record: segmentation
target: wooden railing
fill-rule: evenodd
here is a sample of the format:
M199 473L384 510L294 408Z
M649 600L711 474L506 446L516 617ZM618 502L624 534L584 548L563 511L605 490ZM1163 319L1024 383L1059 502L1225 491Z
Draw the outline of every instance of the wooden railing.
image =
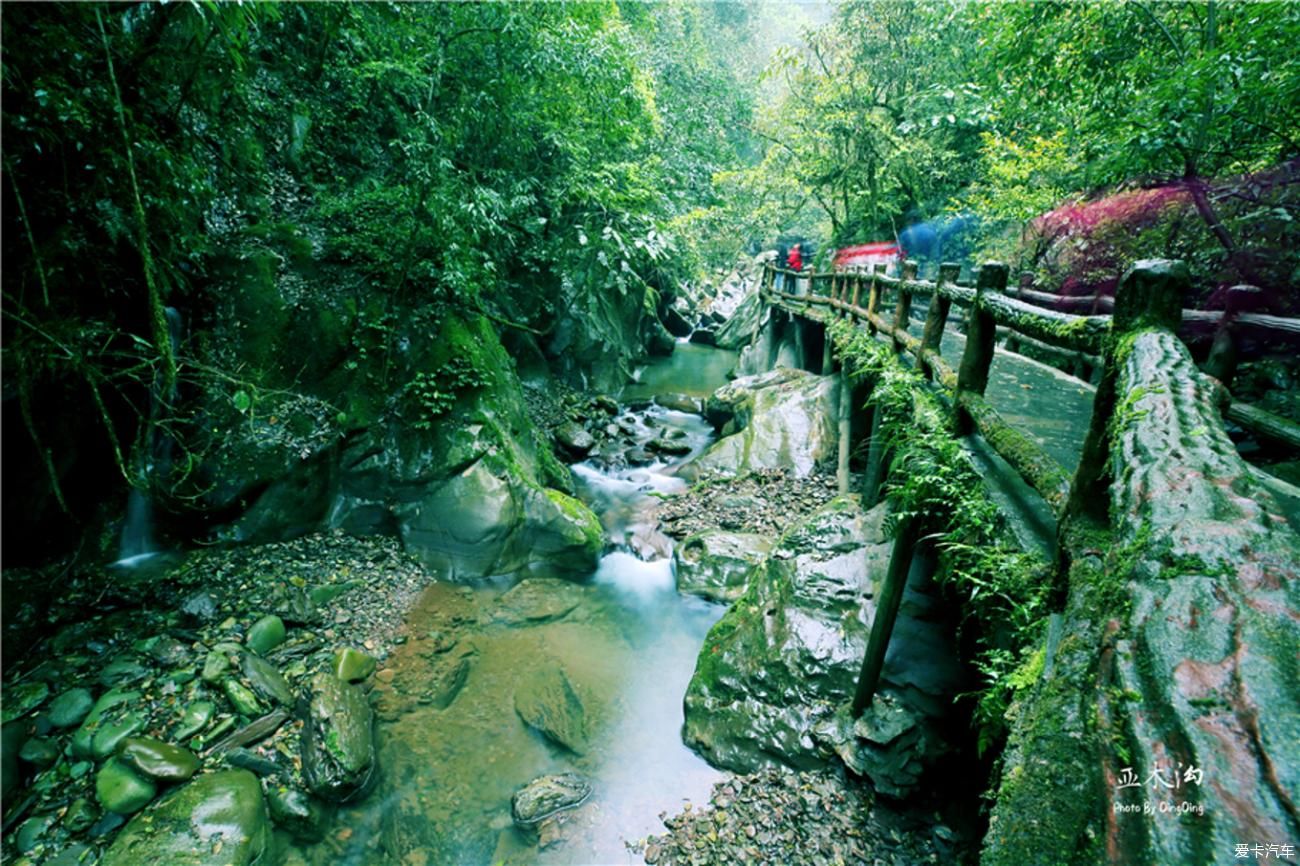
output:
M1030 438L1006 424L983 396L996 339L1003 338L1008 352L1029 346L1056 366L1079 377L1088 369L1100 370L1105 341L1111 331L1111 315L1080 315L1044 308L1039 297L1024 298L1026 290L1007 290L1007 266L993 263L980 267L974 288L957 283L957 265L943 264L936 281L917 280L915 262L906 262L901 277L886 276L879 264L872 273L798 273L768 264L760 284L769 299L808 310L817 307L864 322L873 331L891 338L896 348L913 355L926 374L954 394L964 430L977 429L1057 511L1063 507L1066 492L1061 482L1064 469ZM1233 401L1225 388L1220 403L1226 417L1251 433L1300 449L1300 424L1241 401ZM966 309L967 353L960 366L968 369L965 385L938 352L952 305ZM1233 313L1232 324L1244 323L1300 333L1300 321L1261 314ZM1230 342L1226 351L1212 352L1208 371L1229 382L1235 367L1235 352ZM930 298L930 307L920 339L910 333L912 299L918 296ZM1218 321L1225 313L1181 310L1181 320ZM894 306L891 320L880 311L892 294ZM970 328L977 330L978 348L972 356ZM807 293L785 290L807 284ZM778 276L784 285L777 290Z
M887 277L879 266L874 273L797 273L767 265L761 284L763 300L793 314L828 323L837 319L854 320L892 343L895 351L912 355L919 370L944 391L954 409L954 434L978 432L1050 506L1063 526L1078 520L1109 523L1110 482L1119 469L1113 465L1109 438L1137 427L1164 434L1164 427L1194 421L1187 437L1208 437L1224 455L1217 458L1239 475L1244 465L1228 444L1220 411L1238 423L1300 448L1300 426L1242 403L1232 403L1226 389L1213 378L1192 372L1191 357L1174 336L1183 315L1182 300L1188 285L1187 269L1181 262L1152 260L1136 263L1119 283L1113 316L1083 316L1046 309L1006 294L1007 267L993 262L979 268L974 286L957 285L957 265L943 265L935 282L917 280L917 266L907 262L900 277ZM984 395L999 333L1015 341L1029 341L1059 353L1061 359L1086 359L1101 372L1087 432L1073 476L1035 441L1006 421ZM1179 362L1179 384L1174 390L1217 395L1215 400L1200 399L1200 411L1182 410L1176 422L1165 415L1150 421L1124 415L1120 407L1145 397L1141 387L1121 395L1133 363L1125 343L1166 339L1180 348L1165 353ZM926 531L915 514L899 521L851 708L859 716L875 694L917 539ZM966 346L956 370L940 355L940 346L953 304L966 309ZM863 494L868 508L878 502L884 461L876 434L881 412L874 411ZM911 333L911 305L918 294L931 300L920 336ZM840 490L846 493L848 446L840 441ZM1209 469L1198 466L1179 469L1209 483ZM849 436L844 411L850 400L841 399L841 437ZM1131 515L1115 515L1115 525L1131 524ZM1171 453L1152 460L1177 463L1178 455ZM893 293L892 317L882 311ZM1225 533L1237 530L1217 527L1212 532ZM823 355L823 372L832 366Z

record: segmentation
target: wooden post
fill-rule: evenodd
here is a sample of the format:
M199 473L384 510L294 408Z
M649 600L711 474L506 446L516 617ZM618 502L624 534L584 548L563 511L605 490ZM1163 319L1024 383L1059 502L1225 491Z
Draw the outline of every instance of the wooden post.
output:
M1003 290L1006 284L1008 269L1005 264L990 262L980 267L977 280L975 301L970 309L967 322L965 351L959 366L957 392L968 391L983 395L987 386L989 371L993 359L996 336L996 322L992 314L984 308L983 297L985 293ZM973 421L959 406L956 412L956 435L968 435L973 429Z
M1233 325L1238 313L1250 310L1262 293L1259 288L1247 285L1232 286L1228 291L1224 315L1215 334L1212 346L1203 367L1205 373L1219 380L1229 390L1236 371L1239 358Z
M1186 265L1182 261L1160 260L1143 260L1133 264L1122 278L1116 292L1111 336L1103 352L1102 373L1093 402L1093 411L1065 511L1066 519L1084 515L1102 524L1107 520L1109 465L1108 430L1118 398L1116 387L1118 376L1115 348L1122 336L1136 330L1153 327L1176 331L1181 321L1183 298L1190 280Z
M840 374L839 389L837 477L837 489L839 496L848 495L850 482L849 464L851 439L851 415L853 399L853 387L847 370L842 369Z
M823 350L821 362L821 375L825 376L830 375L833 371L834 361L832 341L828 326L822 330L823 338Z
M860 275L854 275L852 281L853 289L850 304L850 308L858 308L861 288L861 279Z
M880 283L875 273L873 272L870 279L867 308L868 316L868 324L869 332L874 335L877 331L874 323L871 318L877 315L879 306L880 296Z
M880 502L880 494L884 479L885 457L881 431L883 410L878 404L872 407L868 447L867 464L864 477L862 494L864 505L868 510Z
M912 297L911 293L907 291L900 285L895 307L893 326L896 330L907 331L909 322ZM916 278L917 263L909 259L903 266L902 275L904 281ZM895 351L902 351L903 345L895 339L894 344ZM878 271L884 270L882 265L876 265Z
M931 296L929 308L923 330L921 345L922 351L919 364L928 377L933 378L933 372L924 358L924 351L928 349L938 353L941 347L942 338L952 300L940 294L940 287L955 282L960 270L960 265L955 263L942 263L936 281L935 293Z
M852 706L852 717L859 718L870 703L878 685L893 628L906 585L915 547L920 534L920 521L915 516L906 518L899 523L890 559L873 620Z

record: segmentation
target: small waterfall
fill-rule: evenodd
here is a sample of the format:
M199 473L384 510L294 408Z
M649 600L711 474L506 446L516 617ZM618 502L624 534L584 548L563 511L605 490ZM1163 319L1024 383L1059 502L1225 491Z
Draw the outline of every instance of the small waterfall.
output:
M161 371L156 377L150 391L150 412L148 438L137 474L137 485L133 485L129 493L119 543L117 566L128 567L151 558L159 552L154 535L154 507L146 484L150 478L165 474L170 470L174 451L174 440L169 436L161 432L157 423L163 412L174 404L177 392L174 381L166 394L162 393ZM182 322L179 312L174 307L166 307L165 312L173 356L178 352Z

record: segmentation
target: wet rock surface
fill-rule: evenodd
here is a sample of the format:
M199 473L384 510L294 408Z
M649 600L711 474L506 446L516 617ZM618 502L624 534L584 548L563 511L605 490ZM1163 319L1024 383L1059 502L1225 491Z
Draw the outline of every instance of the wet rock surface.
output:
M718 530L698 533L689 537L674 549L678 592L700 596L717 602L730 602L739 597L745 589L745 580L750 570L764 559L774 543L772 537L750 533L738 533Z
M104 855L102 866L139 866L143 864L174 864L178 866L245 866L259 861L269 844L270 830L260 784L254 774L241 770L228 770L202 776L175 791L147 812L131 821Z
M306 792L300 759L303 721L295 715L314 671L335 672L335 653L346 646L354 650L345 674L373 683L373 666L406 636L399 633L401 615L433 577L392 541L323 534L281 544L196 552L157 577L144 592L124 583L105 596L98 588L99 612L85 619L85 589L100 576L76 577L51 615L59 623L27 658L6 658L5 701L8 705L10 681L42 684L42 700L24 707L22 716L5 727L5 817L17 816L5 838L6 858L17 849L18 828L30 821L22 840L33 862L57 862L112 848L130 813L138 813L153 829L113 855L115 863L240 863L241 845L219 835L201 847L211 859L135 859L147 837L164 836L160 817L181 809L170 798L214 775L230 780L231 767L252 770L245 776ZM279 619L260 655L250 651L249 636L271 615ZM220 792L188 800L190 808L227 800L249 787L220 785ZM302 809L320 817L321 801L306 793ZM235 810L247 815L264 808L259 787L257 799Z
M697 534L717 530L755 534L776 539L789 528L824 505L836 496L836 481L831 473L817 471L804 478L782 469L756 471L733 480L714 473L703 473L693 487L661 504L656 513L667 534L680 541Z
M721 866L740 863L797 864L812 866L839 864L869 864L873 866L916 866L933 863L953 864L973 862L969 846L935 814L902 812L874 803L869 791L831 772L797 772L782 768L733 777L715 787L708 803L698 807L690 803L682 813L662 817L669 831L631 847L649 864L673 866Z
M517 791L511 800L512 818L516 826L527 832L533 831L544 821L565 810L575 808L585 802L592 792L592 786L577 773L567 772L540 777Z
M364 792L374 775L376 760L373 726L373 713L365 696L358 687L342 681L331 673L323 672L312 678L309 716L303 741L302 760L305 778L310 791L327 800L337 802L349 799Z

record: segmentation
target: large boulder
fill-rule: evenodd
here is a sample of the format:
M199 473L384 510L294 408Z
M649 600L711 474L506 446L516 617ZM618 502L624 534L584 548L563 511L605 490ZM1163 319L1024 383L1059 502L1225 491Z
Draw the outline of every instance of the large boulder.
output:
M771 373L735 380L711 397L705 412L714 423L731 411L730 428L725 422L722 429L740 428L714 444L687 468L695 476L708 470L736 476L760 469L788 469L797 477L807 477L819 463L834 459L837 446L836 408L840 390L837 377L823 377L797 370L778 370Z
M132 819L119 834L104 856L101 866L138 866L142 864L166 864L170 866L244 866L258 862L269 845L270 831L260 783L252 773L245 770L227 770L200 776L162 799L150 809Z
M883 530L884 506L864 513L854 501L835 499L784 536L768 558L750 572L747 589L707 636L685 698L684 738L713 764L742 773L781 763L799 769L815 768L840 757L855 771L871 776L879 789L902 795L918 782L922 771L944 750L936 723L959 683L949 631L945 630L923 568L914 569L900 610L884 671L885 701L877 718L869 713L856 727L845 716L856 685L875 609L873 602L892 550ZM920 674L910 672L920 657L926 659Z
M698 533L689 537L673 551L677 586L679 592L703 597L716 602L732 602L744 592L748 573L765 558L774 543L772 538L757 534L712 530Z
M309 712L302 739L302 763L305 778L311 791L325 800L339 802L354 798L365 791L373 777L377 762L373 732L373 715L367 698L358 687L342 681L328 672L320 672L312 679Z
M525 411L522 390L509 371L509 361L484 319L445 326L441 336L473 359L474 368L493 371L481 386L464 396L446 420L426 427L396 424L373 429L345 448L339 494L331 510L329 525L360 533L398 533L409 550L451 579L469 581L493 576L536 573L581 577L593 572L604 541L598 520L588 507L546 484L561 484L568 475L541 443Z

